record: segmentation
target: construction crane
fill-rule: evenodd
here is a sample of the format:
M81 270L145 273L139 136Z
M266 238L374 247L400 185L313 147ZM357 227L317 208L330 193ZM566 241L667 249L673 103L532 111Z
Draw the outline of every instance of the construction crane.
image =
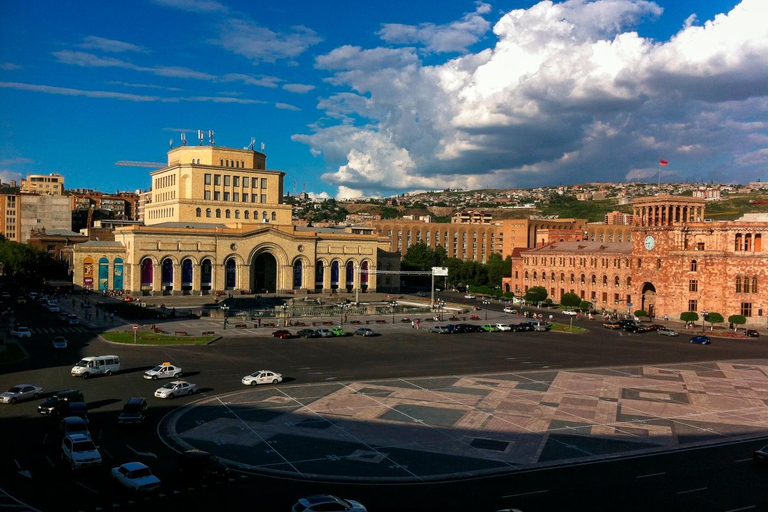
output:
M153 162L132 161L126 160L122 160L115 163L116 166L142 167L149 168L155 168L159 169L167 166L167 163Z

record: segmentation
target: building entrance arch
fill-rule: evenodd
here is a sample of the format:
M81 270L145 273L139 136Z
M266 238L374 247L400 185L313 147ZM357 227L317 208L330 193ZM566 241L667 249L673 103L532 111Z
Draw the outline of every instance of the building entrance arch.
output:
M252 290L256 293L275 293L277 290L277 271L278 267L276 258L271 252L262 252L253 259L251 266L251 276Z
M656 288L652 283L644 282L641 291L642 302L641 303L641 309L647 312L649 317L653 318L655 315L656 303Z

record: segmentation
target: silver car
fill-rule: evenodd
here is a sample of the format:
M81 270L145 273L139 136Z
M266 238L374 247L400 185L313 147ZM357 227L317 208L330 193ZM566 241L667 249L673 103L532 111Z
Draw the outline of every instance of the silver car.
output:
M43 389L42 387L28 384L20 384L12 387L0 395L0 402L5 403L15 404L17 401L29 399L37 399L41 394Z
M657 329L657 333L661 335L670 336L674 337L679 336L679 333L672 329L668 328Z

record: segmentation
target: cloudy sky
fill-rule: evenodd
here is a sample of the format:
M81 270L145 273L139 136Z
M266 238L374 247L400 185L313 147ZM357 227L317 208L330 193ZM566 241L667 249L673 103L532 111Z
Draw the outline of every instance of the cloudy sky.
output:
M248 0L145 0L113 2L5 0L0 25L0 178L4 183L31 173L63 173L68 188L91 188L105 191L147 189L149 168L115 167L118 160L163 162L171 139L177 146L182 132L194 144L198 129L214 130L217 145L244 148L252 137L266 146L269 168L287 171L286 192L303 190L335 197L386 196L412 190L532 187L593 181L655 181L660 157L668 160L662 180L741 182L768 178L768 0L633 0L499 1L413 0L261 3Z

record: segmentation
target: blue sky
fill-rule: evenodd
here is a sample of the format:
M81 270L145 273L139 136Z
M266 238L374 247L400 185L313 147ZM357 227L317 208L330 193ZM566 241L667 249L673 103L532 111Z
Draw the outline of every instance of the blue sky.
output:
M115 167L117 160L164 161L170 138L178 145L181 131L193 143L198 129L214 130L217 145L244 148L252 137L265 144L269 168L286 171L286 189L335 197L387 196L407 191L452 188L507 188L601 181L654 180L660 157L671 162L664 170L664 181L707 180L739 182L768 178L768 4L763 0L613 0L549 2L502 0L491 2L450 1L286 2L275 4L238 0L138 0L133 2L37 1L6 0L0 20L0 178L4 182L34 173L65 175L67 188L91 188L105 191L145 189L149 186L148 168Z

